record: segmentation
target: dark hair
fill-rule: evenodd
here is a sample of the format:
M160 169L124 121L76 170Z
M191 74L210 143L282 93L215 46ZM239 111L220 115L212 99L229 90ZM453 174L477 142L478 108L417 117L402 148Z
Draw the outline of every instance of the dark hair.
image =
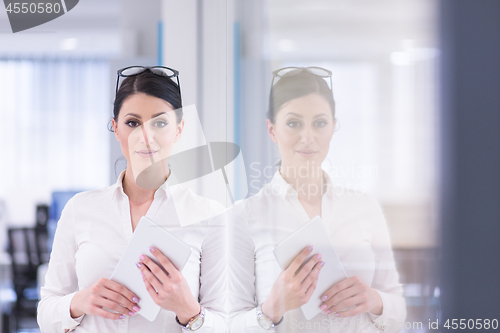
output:
M128 97L137 93L144 93L148 95L162 99L171 104L175 111L178 124L181 121L183 116L181 96L178 85L171 79L167 77L158 75L155 74L148 69L137 75L126 77L120 87L115 98L113 110L113 117L117 122L119 113L123 103Z
M291 100L311 94L315 93L325 98L330 105L333 118L335 118L335 103L332 92L324 78L313 74L306 70L302 70L299 74L293 71L285 74L280 78L278 82L271 87L268 112L266 117L274 124L276 115L282 105Z

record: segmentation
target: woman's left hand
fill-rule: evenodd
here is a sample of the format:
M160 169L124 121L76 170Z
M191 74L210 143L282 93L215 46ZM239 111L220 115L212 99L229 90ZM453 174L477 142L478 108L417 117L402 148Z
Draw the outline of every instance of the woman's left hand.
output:
M326 315L331 313L338 317L349 317L368 312L378 315L382 314L383 306L382 299L376 290L363 283L360 278L356 276L352 276L334 285L326 292L322 295L321 299L323 303L320 308ZM340 311L351 307L356 306L348 311Z
M150 251L158 260L161 266L155 263L151 258L146 255L141 255L137 264L143 276L143 280L148 291L155 303L164 309L175 312L181 324L186 324L189 320L200 312L200 305L192 294L186 281L182 274L178 271L168 258L158 249L154 247L150 247Z

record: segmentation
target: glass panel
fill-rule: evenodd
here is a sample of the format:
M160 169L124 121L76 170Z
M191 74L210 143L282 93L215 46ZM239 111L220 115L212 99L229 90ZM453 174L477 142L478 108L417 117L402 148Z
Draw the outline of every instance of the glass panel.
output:
M438 256L436 200L437 112L437 63L439 55L436 32L437 1L402 1L381 0L373 1L323 0L305 1L274 0L265 2L236 1L236 40L239 46L236 71L239 120L236 127L248 172L249 193L254 196L253 207L261 207L256 203L266 201L267 223L249 220L252 241L255 245L255 295L258 303L263 303L276 288L273 283L280 273L280 267L273 260L273 246L307 222L312 215L321 215L327 231L348 276L359 276L363 283L394 298L399 308L386 307L384 311L395 318L391 324L406 332L420 332L428 330L428 322L437 320L439 313ZM306 101L306 78L300 87L289 84L288 88L276 84L284 78L273 77L280 68L294 67L280 71L281 77L298 67L305 68L312 66L330 70L336 120L330 142L322 143L323 135L309 116L318 110ZM284 331L299 330L308 326L316 332L330 331L321 325L324 319L329 327L348 322L348 318L336 318L322 313L310 320L305 319L300 310L291 310L282 324ZM316 179L308 162L314 162L313 152L323 150L322 168L330 178L337 200L329 201L324 193L320 206L314 202L315 192L306 190ZM274 124L275 133L265 127L272 96L271 83L276 89L274 104L278 112L289 112L296 101L298 116L296 120L283 119L289 128ZM276 180L283 177L293 189L290 197L283 196L285 209L264 199L266 188ZM305 178L288 173L283 165L310 171ZM373 324L376 318L365 313L350 317ZM379 211L369 213L369 205L360 198L370 198ZM296 99L281 95L286 89L297 94ZM255 218L262 215L254 211L247 213ZM302 151L302 159L293 157ZM278 169L286 176L279 178Z

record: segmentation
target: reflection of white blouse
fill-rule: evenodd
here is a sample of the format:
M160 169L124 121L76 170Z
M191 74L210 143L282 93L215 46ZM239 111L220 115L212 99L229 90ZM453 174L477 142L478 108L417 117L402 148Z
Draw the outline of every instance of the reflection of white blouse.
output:
M41 300L38 307L38 321L42 333L71 331L92 333L129 332L182 332L182 328L175 322L175 312L161 310L155 321L150 322L138 314L121 320L106 319L98 316L84 315L75 319L70 317L70 302L76 292L92 285L101 277L109 279L114 269L133 234L128 196L123 192L122 181L125 171L123 171L114 185L101 189L79 193L68 202L63 211L56 230L53 246L44 285L41 289ZM226 248L223 241L225 232L220 219L211 219L187 226L181 227L176 212L180 210L192 211L197 215L213 216L223 211L224 207L216 202L197 196L181 185L170 188L166 182L154 193L154 199L146 215L158 224L168 227L169 231L192 247L192 253L182 272L193 294L206 309L205 323L197 332L222 332L226 330L225 306L224 302L226 287L224 279L226 269L224 260Z
M388 230L382 211L374 199L368 195L332 185L327 175L327 191L322 198L321 214L335 249L349 277L357 275L367 285L376 289L383 300L383 313L378 316L367 312L348 318L339 318L321 313L308 322L299 308L286 313L284 321L275 328L275 332L379 332L380 323L389 323L384 332L397 331L398 323L404 323L406 316L406 308L398 273L394 263ZM277 172L271 182L265 185L256 195L237 204L231 212L229 232L230 245L229 250L229 268L230 332L270 332L261 328L257 321L256 306L265 301L273 285L281 270L273 254L273 246L311 219L299 201L297 192Z

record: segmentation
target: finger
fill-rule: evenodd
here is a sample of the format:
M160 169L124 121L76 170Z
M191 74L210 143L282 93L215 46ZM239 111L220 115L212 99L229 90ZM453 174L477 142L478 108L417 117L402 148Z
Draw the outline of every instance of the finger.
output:
M97 306L94 306L91 310L91 311L93 314L103 318L116 320L125 318L120 318L120 317L125 315L123 315L119 313L115 314L105 310Z
M156 290L160 290L162 284L158 279L146 266L139 262L135 264L138 265L139 270L144 274L143 278L147 280Z
M179 272L175 266L173 264L168 258L168 257L163 254L159 249L153 246L150 247L150 252L158 259L160 263L167 272L170 276Z
M363 311L360 307L356 306L356 307L350 310L337 312L336 315L337 317L341 318L350 317L363 313Z
M305 296L305 301L308 302L314 291L317 285L318 280L316 278L309 286L306 291Z
M161 283L165 283L168 279L167 273L165 272L163 267L161 267L149 257L141 254L140 259L142 264L143 263L156 277ZM143 269L140 270L145 274Z
M143 280L146 288L148 292L151 296L155 302L156 303L158 304L158 299L159 301L158 295L156 291L151 284L144 275L143 278Z
M107 288L107 286L105 286L98 291L97 294L101 297L111 300L122 306L127 308L130 311L134 311L133 307L137 305L136 303L132 302L126 297L122 294L123 290L123 288L126 289L126 288L119 284L117 285L113 285L109 287L114 288L118 289L116 290Z
M323 266L321 264L323 263L324 266L324 262L321 261L316 264L313 269L307 276L301 284L305 291L306 290L313 284L311 283L317 282L318 278L319 278L319 274Z
M98 301L99 305L102 305L103 302L107 300L115 304L124 309L125 310L123 310L125 314L129 313L130 311L134 311L133 307L138 305L129 301L124 297L120 294L115 292L115 291L107 289L106 289L101 292L97 295L104 301ZM107 307L111 309L113 309L106 305L105 306ZM107 302L106 303L109 305Z
M321 254L317 254L310 258L309 261L296 273L296 277L300 282L304 281L309 274L320 260L322 256Z
M328 300L324 301L323 304L326 304L328 309L329 308L345 300L353 297L359 294L359 288L356 288L356 286L352 286L348 288L339 292L333 296L333 297Z
M291 272L295 273L303 263L306 258L310 255L313 249L313 246L308 246L303 249L295 258L290 265L286 270L290 270Z
M101 307L105 307L111 310L113 310L122 314L130 316L135 315L135 311L133 311L117 303L113 300L104 298L100 298L97 305Z
M338 283L333 286L322 295L321 300L324 301L329 299L339 292L353 285L354 285L356 276L352 276L354 277L349 277Z
M108 289L115 291L133 303L139 303L140 300L139 297L123 285L112 280L102 278L103 284L103 286Z
M363 303L363 299L360 295L356 295L356 296L348 298L333 306L324 310L325 313L332 313L341 311L346 310L353 306L357 306L355 307L360 309L357 310L362 310L363 308L356 305L360 305Z

